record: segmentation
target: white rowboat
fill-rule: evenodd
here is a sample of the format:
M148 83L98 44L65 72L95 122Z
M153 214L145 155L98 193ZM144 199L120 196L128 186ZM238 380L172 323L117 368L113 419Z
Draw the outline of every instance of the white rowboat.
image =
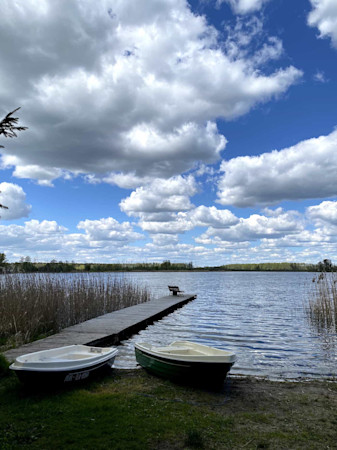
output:
M117 348L105 348L82 345L72 345L63 347L26 354L16 358L15 362L9 368L14 370L20 380L26 383L47 383L64 382L64 383L84 380L99 370L104 368L111 367L118 352Z

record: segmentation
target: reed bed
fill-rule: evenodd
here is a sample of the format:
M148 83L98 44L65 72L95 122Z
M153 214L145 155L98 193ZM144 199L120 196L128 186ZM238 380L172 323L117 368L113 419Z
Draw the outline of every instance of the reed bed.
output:
M27 275L13 274L0 276L0 350L30 342L40 337L56 333L67 327L104 314L150 300L150 294L148 288L141 288L129 280L113 276L99 276L84 274L72 276L45 274L33 274Z
M307 312L308 317L312 325L314 325L319 331L330 330L337 332L337 273L327 273L323 272L312 280L314 284L314 288L308 303Z

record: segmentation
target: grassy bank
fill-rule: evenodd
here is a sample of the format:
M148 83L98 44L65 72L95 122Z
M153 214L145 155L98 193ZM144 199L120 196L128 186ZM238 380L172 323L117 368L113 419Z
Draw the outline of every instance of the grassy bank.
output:
M150 300L150 294L148 289L141 288L130 281L110 275L103 278L85 274L80 274L69 277L44 274L37 274L23 275L14 274L0 276L0 350L32 341L42 336L55 333L67 327L101 315Z
M159 449L191 449L195 448L214 449L313 449L336 448L337 436L337 383L319 382L285 383L272 382L247 378L243 379L234 378L228 379L220 393L177 385L148 375L142 370L128 371L113 371L111 375L73 390L60 390L51 394L29 392L20 385L13 374L0 380L0 449L28 448L33 449Z

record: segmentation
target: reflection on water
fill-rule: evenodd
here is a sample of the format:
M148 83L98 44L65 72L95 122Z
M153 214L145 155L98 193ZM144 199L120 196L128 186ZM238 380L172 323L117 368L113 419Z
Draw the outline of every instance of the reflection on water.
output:
M190 340L222 349L233 350L239 358L230 372L234 374L256 375L274 378L323 377L337 376L336 333L321 335L309 327L303 306L312 278L311 273L251 272L201 272L183 273L171 272L151 273L133 273L121 275L148 286L156 297L168 295L167 285L177 285L187 293L196 293L198 298L125 341L119 347L119 354L114 365L119 368L136 368L133 342L149 341L157 345L164 345L174 340L183 339Z

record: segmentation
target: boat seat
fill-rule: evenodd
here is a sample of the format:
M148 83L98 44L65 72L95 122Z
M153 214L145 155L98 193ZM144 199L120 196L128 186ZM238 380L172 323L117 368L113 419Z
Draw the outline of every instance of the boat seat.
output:
M165 347L153 348L153 350L161 352L172 352L185 353L189 351L190 349L186 347L179 347L167 346Z
M183 354L190 355L203 355L204 353L194 349L192 349L188 347L184 347L178 346L180 347L166 346L168 347L153 348L153 350L158 352L161 353L174 354L178 354L185 355Z
M71 354L63 354L47 357L41 357L35 360L40 361L46 362L53 361L59 361L59 362L72 360L87 359L91 355L87 353L75 353Z

